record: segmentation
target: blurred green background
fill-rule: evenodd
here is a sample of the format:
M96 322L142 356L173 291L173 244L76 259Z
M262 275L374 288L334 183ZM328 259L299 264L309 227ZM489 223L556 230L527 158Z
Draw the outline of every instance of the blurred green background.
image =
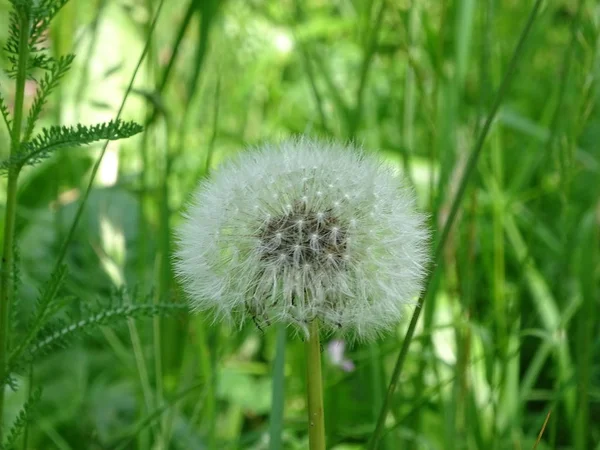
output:
M75 319L123 285L150 293L157 302L185 302L171 271L172 233L191 190L219 163L244 147L300 133L356 141L370 151L379 151L413 183L434 230L442 228L469 154L483 125L534 1L510 0L166 1L151 27L161 3L155 0L71 0L56 18L47 40L54 54L77 53L75 67L53 97L43 116L44 125L88 123L114 118L145 44L150 44L122 116L146 125L144 134L108 146L75 239L68 252L69 273L63 294L76 298L69 311ZM532 449L547 415L551 413L538 449L600 450L600 5L594 0L544 1L518 61L517 72L496 116L447 245L396 392L382 449ZM29 449L267 449L277 330L258 331L252 324L235 331L201 317L182 314L174 318L131 321L117 328L105 328L37 362L32 377L44 390L36 421L29 428ZM22 285L19 315L26 317L43 282L47 279L99 153L97 148L65 150L21 175L17 224ZM396 332L377 343L347 346L341 362L324 342L325 404L329 447L339 450L363 449L372 434L409 317ZM285 368L285 408L282 449L307 449L304 386L303 342L288 335ZM9 408L15 415L28 392L25 373L19 390L8 394ZM7 36L9 1L0 0L0 44ZM0 88L10 102L14 83L2 72ZM8 135L0 130L2 156L8 153ZM34 79L28 85L29 102L36 88Z

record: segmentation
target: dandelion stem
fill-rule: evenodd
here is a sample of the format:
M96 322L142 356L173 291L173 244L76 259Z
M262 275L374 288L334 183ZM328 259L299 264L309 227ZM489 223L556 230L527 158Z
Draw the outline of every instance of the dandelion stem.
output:
M287 328L285 324L278 324L276 342L276 352L273 367L273 384L272 393L271 416L269 430L269 450L277 450L282 448L282 432L284 424L285 388L285 354L287 335Z
M321 355L319 333L318 320L316 319L311 322L309 331L310 335L306 342L307 374L308 425L309 427L309 450L325 450L325 430L324 419L323 396L321 368Z

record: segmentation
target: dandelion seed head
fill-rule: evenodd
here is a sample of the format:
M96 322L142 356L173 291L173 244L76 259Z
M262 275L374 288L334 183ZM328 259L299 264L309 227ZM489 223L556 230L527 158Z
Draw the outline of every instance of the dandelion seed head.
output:
M309 322L318 318L323 329L343 333L351 339L370 339L394 327L401 317L406 305L414 304L421 290L428 257L428 233L423 216L415 210L414 193L401 184L401 179L375 157L352 147L300 138L246 152L226 163L197 189L177 234L178 247L175 260L176 271L195 310L213 312L217 318L225 318L240 324L250 315L260 327L283 321L303 333Z

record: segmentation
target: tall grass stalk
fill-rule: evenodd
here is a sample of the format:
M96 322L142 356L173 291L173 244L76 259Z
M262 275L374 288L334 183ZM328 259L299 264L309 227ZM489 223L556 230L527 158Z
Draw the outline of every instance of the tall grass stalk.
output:
M427 281L425 290L421 297L420 308L416 308L411 319L400 353L396 362L386 396L378 420L374 433L371 438L369 445L370 450L376 449L384 431L386 418L401 374L411 341L414 336L416 326L428 295L431 284L437 273L441 256L469 182L474 172L486 138L490 130L493 121L512 81L516 67L522 56L527 38L537 16L542 0L537 0L532 9L514 52L499 90L480 134L471 153L457 191L454 197L449 214L436 245L432 268Z
M599 253L600 233L594 217L595 213L592 208L586 215L580 229L581 240L578 246L576 265L579 273L579 281L582 303L577 319L578 329L576 340L578 350L577 393L577 408L574 435L575 449L582 450L590 448L589 433L593 423L592 415L590 406L593 375L593 353L594 337L598 335L594 330L594 325L597 321L598 308L597 281L598 276L593 269L599 267L600 260Z
M61 247L55 266L56 267L63 263L70 244L73 238L93 187L97 175L109 144L108 139L102 147L100 152L92 169L86 188L77 208L75 215L65 239ZM160 15L165 0L161 0L157 7L144 47L141 53L124 94L115 119L119 119L123 112L127 100L131 92L138 73L143 63L150 48L152 35Z

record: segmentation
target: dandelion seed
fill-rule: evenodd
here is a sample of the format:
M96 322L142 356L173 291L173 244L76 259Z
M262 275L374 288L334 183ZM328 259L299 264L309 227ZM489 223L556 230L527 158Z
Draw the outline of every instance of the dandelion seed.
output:
M347 372L351 372L355 370L355 366L352 360L348 359L345 355L345 347L346 345L344 341L337 339L333 339L327 346L327 350L330 360L332 364L341 368Z
M225 318L241 324L249 314L263 325L281 321L305 332L309 323L318 318L322 329L341 332L351 339L370 339L395 326L401 318L405 305L414 304L421 290L426 266L429 236L423 216L416 211L413 193L402 185L401 179L375 157L354 148L301 138L243 153L217 170L211 179L202 183L195 195L177 235L179 247L175 263L176 270L195 310L210 310L219 318Z

